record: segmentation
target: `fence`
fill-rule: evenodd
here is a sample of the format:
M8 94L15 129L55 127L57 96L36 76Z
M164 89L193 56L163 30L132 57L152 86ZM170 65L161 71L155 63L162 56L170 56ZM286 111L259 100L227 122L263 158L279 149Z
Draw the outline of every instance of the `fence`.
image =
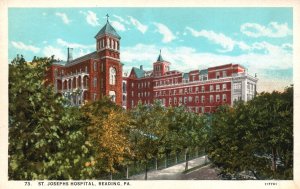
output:
M166 154L159 158L154 158L149 161L148 160L147 167L148 171L159 170L167 168L172 166L178 164L185 162L185 151L183 150L177 153L172 153L167 156L166 158ZM118 173L113 174L113 180L122 180L127 179L131 176L144 173L145 171L145 164L141 164L141 163L136 162L128 166L120 168ZM205 153L204 150L199 150L195 149L197 150L190 151L188 155L188 159L191 160L202 156L206 154ZM107 177L108 180L111 177Z

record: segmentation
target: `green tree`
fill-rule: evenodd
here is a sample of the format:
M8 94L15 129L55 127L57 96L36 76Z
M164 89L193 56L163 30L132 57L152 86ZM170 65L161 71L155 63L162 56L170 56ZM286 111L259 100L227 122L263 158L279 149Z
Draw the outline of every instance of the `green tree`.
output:
M52 59L46 58L36 58L30 63L26 62L22 56L17 56L9 66L9 179L17 180L46 179L65 179L76 178L74 179L84 178L83 174L84 170L83 163L87 157L87 149L85 143L85 133L82 129L82 122L78 121L78 113L76 108L69 108L64 106L65 102L59 95L54 93L52 86L45 86L45 71L51 65Z
M219 107L217 111L213 116L208 143L208 154L212 161L218 166L223 168L223 172L232 174L238 176L241 171L250 171L258 179L292 179L293 143L293 88L289 87L282 93L275 91L271 93L262 93L252 100L247 103L237 102L233 108L227 107Z
M133 149L135 156L135 160L145 165L145 180L147 180L148 164L151 159L157 158L164 142L164 139L167 133L163 120L165 112L165 108L161 106L161 104L157 101L152 105L144 105L140 104L134 109L131 112L132 119L134 119L134 126L131 132L131 140Z

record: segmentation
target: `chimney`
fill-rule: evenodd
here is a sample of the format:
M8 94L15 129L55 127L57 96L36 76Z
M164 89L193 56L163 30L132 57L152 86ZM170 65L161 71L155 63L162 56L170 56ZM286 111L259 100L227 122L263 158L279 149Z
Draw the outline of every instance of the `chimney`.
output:
M140 65L140 69L143 70L143 65Z
M68 46L68 53L67 62L69 62L73 60L73 58L72 54L73 48L69 48Z

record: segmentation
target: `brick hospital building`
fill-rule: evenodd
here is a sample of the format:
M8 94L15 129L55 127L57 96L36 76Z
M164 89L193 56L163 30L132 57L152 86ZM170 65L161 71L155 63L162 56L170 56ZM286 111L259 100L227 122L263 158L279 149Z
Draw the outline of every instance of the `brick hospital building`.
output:
M238 64L227 64L200 70L192 70L187 73L170 69L171 63L165 60L160 52L157 59L153 64L153 70L144 70L142 65L139 68L133 67L129 75L125 77L122 72L122 64L120 61L120 42L121 38L108 21L95 36L96 50L91 53L75 59L72 58L72 49L68 49L68 57L67 61L54 62L50 68L47 77L48 81L52 83L56 92L60 93L64 96L69 99L72 105L81 105L88 101L92 101L100 99L105 96L110 96L113 101L127 109L135 107L139 102L145 104L150 104L159 99L164 106L173 106L184 105L191 111L198 113L213 112L217 106L224 104L232 105L235 100L242 100L247 101L255 97L257 78L249 75L244 67Z

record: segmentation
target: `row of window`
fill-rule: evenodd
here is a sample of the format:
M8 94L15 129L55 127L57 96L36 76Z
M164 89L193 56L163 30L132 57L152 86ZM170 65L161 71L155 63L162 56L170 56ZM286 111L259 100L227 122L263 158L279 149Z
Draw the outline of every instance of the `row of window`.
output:
M105 46L110 48L112 49L119 50L119 42L113 39L107 38L106 44L105 45L105 41L104 39L98 40L97 45L97 49L104 48Z
M218 70L216 73L216 78L219 79L221 77L227 77L227 72L226 71L222 71L222 76L220 76L220 72Z
M147 91L143 92L139 92L138 95L139 99L141 97L148 97L146 96L150 97L150 92L145 92ZM132 90L132 97L134 93L133 92Z
M198 96L197 95L194 99L192 96L187 97L188 96L183 97L179 97L169 98L169 105L173 104L177 104L178 101L181 105L183 103L185 104L189 102L199 103L200 97ZM209 102L211 103L216 102L220 102L221 100L221 95L217 94L219 95L210 95L209 98ZM227 96L226 94L222 94L222 101L225 102L227 101ZM201 99L201 103L204 103L205 101L205 96L203 95L202 94ZM163 104L167 104L165 102L165 98L161 98L163 99L160 99Z
M64 76L65 75L65 71L64 72L63 68L59 74L57 69L54 70L54 75L56 76L60 75ZM78 75L76 74L81 73L83 72L82 69L81 67L79 70L79 73L78 71L76 68L75 74ZM88 68L86 65L85 68L84 72L86 73L88 73ZM67 75L73 75L73 74L72 70L71 72L67 73L66 74Z
M88 85L88 78L86 77L80 79L79 76L78 78L68 79L70 80L65 80L63 84L62 85L62 90L67 89L67 90L80 87L87 87ZM55 85L57 88L58 86L57 81L56 80Z
M179 80L181 78L175 78L171 79L157 81L155 82L155 86L160 86L171 85L180 83ZM207 75L200 75L200 79L198 80L197 81L196 76L192 76L191 81L191 82L198 81L206 81L207 79ZM182 78L182 83L188 83L190 80L187 78Z
M168 95L176 95L178 90L178 94L186 94L193 93L193 87L189 87L187 88L176 90L177 89L171 90L170 89ZM214 85L210 85L209 89L210 89L209 91L211 92L216 91L220 91L220 87L221 87L218 83L217 86L216 84L214 88ZM156 97L161 96L165 96L167 93L167 91L160 91L155 93ZM225 82L223 85L222 83L222 91L227 90L227 86ZM199 89L200 89L199 87L195 87L195 93L199 93L200 92ZM201 86L201 92L205 92L205 86Z
M145 87L150 87L150 82L148 81L149 82L144 81L146 82L138 83L138 88L145 88L143 87L147 88ZM134 85L131 86L134 87ZM133 84L133 83L132 82L132 84Z

